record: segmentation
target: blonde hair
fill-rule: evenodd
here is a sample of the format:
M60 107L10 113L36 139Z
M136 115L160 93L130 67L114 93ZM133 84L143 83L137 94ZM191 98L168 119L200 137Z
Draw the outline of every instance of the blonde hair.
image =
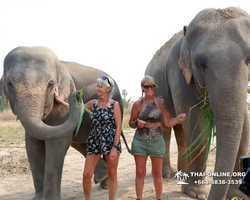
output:
M154 78L150 76L144 76L144 77L141 81L141 86L143 87L145 82L147 82L151 85L157 86L155 87L157 88L158 87ZM156 92L156 89L155 91L155 96L158 97L159 97ZM144 92L142 89L142 97L143 99L143 94Z
M141 81L141 86L143 86L145 82L151 83L149 84L151 85L155 85L157 88L157 86L156 82L154 78L150 76L145 76Z

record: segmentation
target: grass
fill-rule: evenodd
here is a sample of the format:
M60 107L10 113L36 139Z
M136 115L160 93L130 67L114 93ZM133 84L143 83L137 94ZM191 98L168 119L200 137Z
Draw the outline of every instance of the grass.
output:
M198 153L197 155L188 165L192 163L206 148L206 155L205 160L202 171L205 167L208 159L208 154L215 149L210 150L211 143L213 138L216 136L214 119L212 110L211 109L209 100L208 96L208 92L206 87L203 87L204 91L204 95L198 98L199 101L200 102L191 108L190 107L190 112L195 107L200 105L201 113L200 117L195 126L192 135L193 135L195 131L197 126L203 118L205 120L204 127L200 134L199 134L186 150L181 156L182 156L187 153L188 154L185 158L189 156L198 149L201 145L203 140L205 140L205 144ZM192 149L193 146L198 143L196 147ZM207 133L208 135L208 140L207 137Z
M21 124L19 120L17 122L14 115L10 109L6 110L2 111L4 112L0 112L0 149L1 147L12 146L18 146L22 144L24 144L25 138L25 133L24 129ZM124 114L122 128L123 130L130 129L129 124L128 125L130 116L131 108L127 108L129 109L124 109Z
M122 128L124 130L132 128L129 126L129 122L131 110L131 107L127 108L124 109L123 119Z
M16 146L20 145L24 143L25 134L24 133L24 129L21 124L20 121L16 121L15 118L15 117L11 111L12 110L5 110L2 112L0 112L0 122L1 120L0 127L0 147L11 146Z

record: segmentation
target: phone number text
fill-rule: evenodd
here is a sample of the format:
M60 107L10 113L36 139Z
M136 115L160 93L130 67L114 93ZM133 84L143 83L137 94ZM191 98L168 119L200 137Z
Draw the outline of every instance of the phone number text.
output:
M223 185L225 184L234 185L238 184L237 185L242 183L242 180L210 180L212 181L208 180L195 180L194 183L200 185L210 185L208 184L215 185Z

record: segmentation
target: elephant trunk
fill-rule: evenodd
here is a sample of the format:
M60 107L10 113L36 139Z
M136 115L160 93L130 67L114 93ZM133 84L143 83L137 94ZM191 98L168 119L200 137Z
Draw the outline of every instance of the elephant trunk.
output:
M228 172L233 173L234 168L238 152L243 129L244 119L244 114L246 107L246 95L247 87L240 87L238 84L238 88L236 85L234 89L224 88L221 90L214 91L209 94L209 98L213 112L216 126L216 158L215 167L214 171L219 173L222 172ZM229 184L213 184L208 199L225 199L229 185ZM229 176L227 177L213 177L214 181L221 179L228 180L232 178ZM218 94L223 95L223 99L222 96L218 97ZM232 95L232 91L236 91Z
M62 138L68 136L68 135L73 133L74 129L76 128L79 117L79 109L76 101L75 92L70 95L69 100L70 110L68 118L63 124L56 126L50 126L46 124L40 119L34 117L24 116L26 117L21 117L20 120L27 133L36 138L40 140L54 140Z

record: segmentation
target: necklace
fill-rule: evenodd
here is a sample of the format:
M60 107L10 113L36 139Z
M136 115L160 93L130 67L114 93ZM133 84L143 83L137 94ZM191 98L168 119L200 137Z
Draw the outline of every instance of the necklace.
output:
M100 107L106 107L107 103L109 100L110 99L103 100L105 101L101 101L100 97L98 100L98 102Z
M109 99L107 99L103 101L102 102L100 98L97 100L101 102L99 103L104 103L109 101Z

